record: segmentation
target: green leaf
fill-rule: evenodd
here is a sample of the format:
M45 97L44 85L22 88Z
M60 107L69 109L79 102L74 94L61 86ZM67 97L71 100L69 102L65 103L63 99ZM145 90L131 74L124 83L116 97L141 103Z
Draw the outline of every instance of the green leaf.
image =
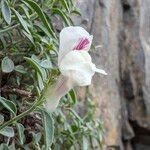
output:
M76 10L74 10L70 12L79 16L82 16L79 10L75 9Z
M43 80L47 79L46 78L46 74L45 70L44 70L41 68L40 68L39 64L32 59L27 57L25 57L26 61L40 74Z
M69 7L66 1L67 0L61 0L62 5L63 5L68 12L70 12Z
M2 0L1 2L1 6L2 14L4 18L4 19L9 25L11 22L11 11L8 5L8 2L6 0Z
M24 66L20 65L15 66L15 69L14 70L20 73L25 74L26 72Z
M44 132L44 136L45 150L49 150L50 147L53 141L54 135L54 125L52 117L50 113L49 113L45 110L43 110L42 113L42 117Z
M36 144L40 141L41 137L41 132L36 133L32 132L33 138Z
M0 114L0 126L4 121L4 116Z
M76 117L76 121L77 120L81 123L83 123L83 121L81 117L72 109L71 108L67 108L72 114L72 115Z
M6 50L7 44L6 40L5 39L1 34L1 30L0 33L0 40L1 46L2 46L4 50Z
M70 27L70 23L64 12L57 8L52 8L52 12L55 14L59 15L68 27L69 25Z
M31 32L29 30L26 22L23 18L16 10L12 8L13 11L15 15L19 21L21 25L24 29L26 31L29 33Z
M44 88L44 84L42 79L40 75L39 74L38 72L37 74L38 86L41 92Z
M6 145L8 144L1 144L0 146L0 150L10 150L8 146Z
M73 103L73 105L76 104L77 100L77 97L75 91L73 89L69 91L69 94L71 99Z
M9 147L10 150L16 150L14 140L11 145Z
M34 24L35 26L36 27L43 31L48 37L51 37L51 35L48 31L46 27L40 24Z
M52 36L55 38L56 38L56 36L52 29L51 28L42 10L38 4L36 2L28 0L23 0L26 2L32 7L32 10L33 8L35 12L36 12L43 23L44 25Z
M1 105L2 105L11 112L13 112L11 113L15 116L17 112L17 109L15 105L12 101L6 99L0 96L0 101Z
M25 140L24 130L25 130L23 125L19 123L17 123L16 126L17 127L19 140L21 145L23 145Z
M88 140L84 135L83 138L83 148L82 149L84 150L88 150L89 145L88 144Z
M24 31L22 31L23 33L33 45L35 45L34 40L31 34L28 33Z
M35 55L33 54L31 57L32 61L33 60L38 64L40 64L41 60Z
M52 65L51 61L47 60L45 60L40 63L41 67L48 69L51 69L52 67Z
M28 20L29 18L30 20L30 16L28 7L26 5L22 4L23 5L19 5L19 6L24 12Z
M3 58L1 66L3 72L8 73L12 72L14 69L14 64L12 60L6 56L6 57Z
M0 130L0 134L1 134L8 137L14 137L14 131L12 127L5 127L4 129Z

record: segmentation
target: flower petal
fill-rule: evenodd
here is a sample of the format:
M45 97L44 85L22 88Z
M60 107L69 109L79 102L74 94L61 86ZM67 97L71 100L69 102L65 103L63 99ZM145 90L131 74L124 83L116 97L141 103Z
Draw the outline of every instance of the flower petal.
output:
M60 70L63 75L69 78L70 82L71 82L75 85L73 86L83 86L90 85L91 83L92 76L94 75L95 71L94 69L93 69L95 65L91 62L91 58L87 51L72 51L68 53L62 60L59 67Z
M45 106L49 111L53 112L57 107L62 96L64 96L72 87L72 85L68 82L68 78L61 75L55 84L52 85L48 87L46 91L45 92L44 96L46 101L46 105Z
M59 49L58 60L58 64L60 64L60 62L65 55L69 52L73 50L82 50L80 49L88 51L90 48L92 42L93 36L90 35L84 28L76 26L77 27L69 26L71 27L67 27L63 29L60 33L60 42Z
M104 71L106 70L99 69L95 67L95 69L94 67L95 72L105 75L106 75L108 74Z

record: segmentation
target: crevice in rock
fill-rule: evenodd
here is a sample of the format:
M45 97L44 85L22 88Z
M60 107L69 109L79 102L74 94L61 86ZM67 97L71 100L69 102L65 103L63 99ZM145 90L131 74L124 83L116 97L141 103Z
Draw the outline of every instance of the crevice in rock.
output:
M150 149L150 130L146 128L140 126L137 121L130 121L130 123L132 126L134 130L135 134L135 136L131 141L133 148L133 149L138 150L148 150L149 147ZM141 149L138 148L142 147L141 148Z
M123 76L121 80L121 83L124 87L123 93L125 98L128 100L133 100L134 98L133 87L130 75L128 71L124 71Z
M123 12L129 11L131 7L127 1L123 1L122 4Z
M104 0L99 0L99 4L101 8L105 8L106 7L103 1Z
M122 138L124 145L125 150L149 150L150 148L150 131L148 119L146 112L146 106L143 91L143 87L145 78L144 71L143 69L145 65L145 61L144 50L141 44L139 32L140 28L140 22L139 24L140 16L140 12L139 10L141 6L139 1L133 0L121 0L123 14L122 19L123 17L123 26L120 33L119 42L120 53L119 51L120 60L119 58L120 64L119 62L120 66L119 65L120 71L120 79L121 83L120 87L121 87L120 93L122 98L122 108L123 106L122 113L123 122L122 126L123 126ZM127 135L126 132L130 132ZM133 131L133 133L131 132L129 131Z

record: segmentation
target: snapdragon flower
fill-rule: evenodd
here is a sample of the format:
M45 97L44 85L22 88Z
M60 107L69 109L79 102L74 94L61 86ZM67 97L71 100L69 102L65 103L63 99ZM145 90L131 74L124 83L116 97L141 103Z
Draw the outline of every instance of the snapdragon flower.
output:
M104 75L108 75L107 74L104 70L96 68L95 64L92 63L91 57L88 52L91 46L93 36L88 33L84 28L80 27L75 27L71 26L63 29L60 33L60 42L58 56L58 66L61 73L60 77L59 78L56 83L51 86L47 88L47 90L45 94L46 102L46 108L52 112L56 109L62 96L66 95L66 93L74 87L77 86L87 86L91 84L92 77L95 73L96 72L100 73Z

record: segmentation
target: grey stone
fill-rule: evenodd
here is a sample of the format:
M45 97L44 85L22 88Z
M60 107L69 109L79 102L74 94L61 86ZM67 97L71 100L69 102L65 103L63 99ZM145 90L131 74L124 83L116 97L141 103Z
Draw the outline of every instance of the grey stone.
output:
M83 26L94 35L94 43L97 47L96 50L91 51L93 62L100 68L104 69L109 74L106 77L101 75L95 74L92 85L88 88L98 106L97 111L97 117L102 116L104 123L106 132L105 137L105 149L136 150L146 150L150 149L150 143L148 144L150 137L150 0L78 0L77 6L81 9L82 17L74 17L75 24Z

